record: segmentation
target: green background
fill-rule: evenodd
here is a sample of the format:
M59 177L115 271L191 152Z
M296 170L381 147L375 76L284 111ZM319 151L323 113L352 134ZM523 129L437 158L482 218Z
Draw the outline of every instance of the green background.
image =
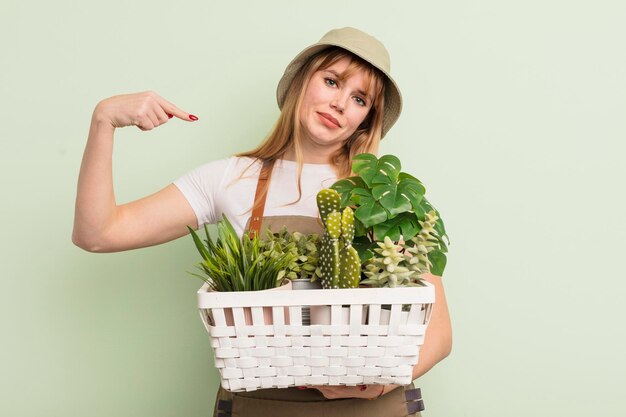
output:
M405 169L427 185L429 199L440 209L452 241L445 280L454 329L453 354L420 380L427 408L425 416L624 416L626 411L622 396L626 381L624 307L625 174L626 104L625 3L621 1L385 1L248 2L184 1L1 1L0 6L1 81L0 86L2 197L0 319L0 416L43 416L210 416L217 381L208 340L195 308L198 281L185 273L197 260L191 240L185 238L157 247L117 254L91 254L74 247L70 240L77 175L92 111L97 102L114 94L153 90L200 118L197 123L171 122L149 133L130 127L117 132L114 162L116 190L119 203L156 191L199 164L251 148L261 140L276 119L275 86L287 62L331 27L356 26L373 34L387 44L405 103L402 117L384 141L381 152L400 155Z

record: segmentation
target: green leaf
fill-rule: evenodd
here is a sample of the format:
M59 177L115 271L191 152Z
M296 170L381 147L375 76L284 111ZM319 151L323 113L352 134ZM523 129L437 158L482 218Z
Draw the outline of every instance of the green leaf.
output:
M347 193L351 192L353 188L358 187L365 188L365 183L361 178L357 176L352 176L354 177L350 177L343 179L339 180L333 184L330 188L335 190L339 193Z
M371 186L373 178L375 177L378 171L378 159L372 154L366 153L355 155L352 161L352 170L362 178L365 183L369 186Z
M387 213L383 207L377 202L372 199L368 200L363 199L361 202L361 206L355 211L355 217L362 222L365 227L368 228L376 224L384 222L388 217Z
M447 258L445 254L437 250L428 253L428 258L432 265L431 264L430 272L434 275L438 276L442 276L446 266Z
M340 195L340 201L341 209L351 205L353 191L357 188L367 189L368 187L363 180L363 179L357 176L353 176L345 179L340 180L333 184L330 188L336 190Z
M383 155L378 161L376 172L376 174L372 181L373 184L389 184L396 183L400 173L401 165L400 160L396 156L392 155Z
M360 220L358 220L355 216L355 224L354 222L355 228L355 236L364 236L367 234L367 230Z
M341 207L345 207L349 205L349 201L352 194L352 190L355 188L356 184L349 178L343 179L333 184L330 188L338 192L340 196L340 203Z
M208 259L210 255L207 249L202 242L202 241L194 229L188 226L187 226L193 239L193 241L198 251L204 260Z
M376 253L372 250L378 245L374 242L372 242L365 236L360 236L355 238L353 242L353 246L357 251L361 260L361 263L363 263L367 260L373 257Z
M358 187L353 190L351 195L350 200L354 205L358 206L362 204L362 199L365 198L365 200L373 200L373 197L371 193L368 189Z
M391 184L377 185L372 188L372 194L389 213L391 218L395 217L399 214L411 210L412 206L409 198L405 193L401 193L399 189L397 188L395 183Z
M413 213L402 213L394 218L373 226L374 232L377 240L382 240L387 235L392 241L398 241L401 235L406 240L410 239L418 233L420 229L415 216Z
M398 193L404 196L409 200L411 206L415 211L415 207L418 207L422 200L424 195L425 191L424 187L411 183L401 182L398 187Z
M398 176L398 179L401 181L409 180L413 180L418 182L421 183L421 181L415 177L405 172L401 172Z

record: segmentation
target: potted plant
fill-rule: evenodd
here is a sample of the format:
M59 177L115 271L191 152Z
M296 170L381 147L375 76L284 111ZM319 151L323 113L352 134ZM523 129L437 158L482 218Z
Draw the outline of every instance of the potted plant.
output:
M425 188L417 178L401 171L400 159L392 155L386 155L379 158L371 154L360 154L353 159L352 170L356 175L339 181L318 194L318 207L326 229L322 239L320 263L323 288L353 288L358 286L381 287L423 286L422 275L429 272L442 276L446 264L447 238L444 225L438 213L424 196ZM389 322L389 311L384 304L381 313L381 324ZM402 312L406 317L408 310Z
M321 218L325 228L320 244L320 277L322 287L327 289L358 288L361 275L361 260L357 251L352 245L355 233L355 220L353 211L350 207L340 208L340 198L338 193L331 189L323 189L317 195L317 203ZM331 306L313 306L311 310L311 324L331 324ZM349 306L343 305L341 311L341 322L347 323L349 318ZM367 310L363 305L362 320L364 324Z
M196 248L202 257L202 261L197 266L202 274L189 272L193 275L201 279L207 284L208 290L221 292L240 291L255 291L268 290L280 287L284 289L291 289L291 281L286 278L288 266L294 261L296 254L290 251L280 251L275 248L266 248L258 236L252 237L247 233L240 239L225 215L223 220L217 223L217 240L213 240L206 226L204 227L206 238L204 242L193 229L189 228L192 237ZM264 307L265 324L271 323L271 307ZM247 325L252 323L252 314L250 308L244 311ZM226 311L226 318L228 325L233 325L232 311Z
M321 285L318 279L320 275L320 270L318 264L318 247L320 244L320 238L318 234L305 234L298 232L289 232L285 226L280 231L272 233L268 228L261 243L264 255L272 251L276 253L290 253L294 256L285 269L285 277L292 281L293 290L311 289L320 289Z
M318 265L318 247L320 243L320 238L318 234L305 234L298 232L290 232L284 227L278 233L273 233L268 229L261 244L265 254L271 251L278 253L290 253L294 256L285 269L285 277L291 281L293 290L299 290L322 289L320 279L316 279L320 276L320 269ZM301 310L303 324L307 325L311 323L310 316L310 308L306 306Z

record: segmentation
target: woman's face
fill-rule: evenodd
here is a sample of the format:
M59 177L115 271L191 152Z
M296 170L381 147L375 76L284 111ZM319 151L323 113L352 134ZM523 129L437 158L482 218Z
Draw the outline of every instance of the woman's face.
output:
M342 79L341 75L348 67L351 61L347 58L343 58L328 68L315 72L309 81L300 109L299 116L303 131L303 147L305 152L322 152L329 155L341 147L344 141L348 139L365 119L371 109L372 97L367 94L368 82L367 76L363 70L358 70L346 79Z

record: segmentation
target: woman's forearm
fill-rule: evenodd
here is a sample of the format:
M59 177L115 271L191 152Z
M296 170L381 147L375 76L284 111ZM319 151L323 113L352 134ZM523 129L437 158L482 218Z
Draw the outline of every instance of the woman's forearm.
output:
M427 329L424 343L420 350L419 359L413 370L413 379L417 379L450 354L452 346L452 333L451 322L445 293L441 277L429 273L422 275L424 279L434 285L435 289L435 301L429 325Z
M82 160L78 182L75 210L74 227L72 237L73 242L80 247L92 251L97 251L99 242L107 227L115 216L116 206L112 175L112 161L114 129L111 123L100 118L95 111L91 121L88 139Z

